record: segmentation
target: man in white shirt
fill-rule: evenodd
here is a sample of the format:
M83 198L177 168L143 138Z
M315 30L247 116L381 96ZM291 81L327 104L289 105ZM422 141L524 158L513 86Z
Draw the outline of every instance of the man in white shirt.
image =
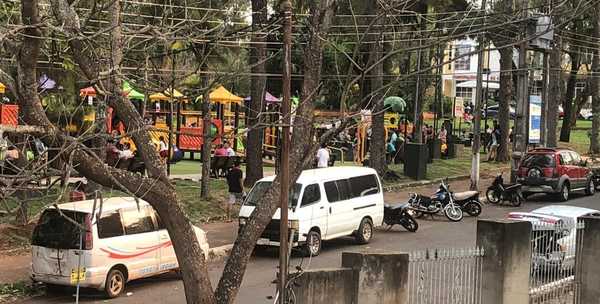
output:
M317 161L317 167L320 168L327 168L330 156L328 149L327 149L325 144L322 144L320 149L317 152L317 157L316 155Z

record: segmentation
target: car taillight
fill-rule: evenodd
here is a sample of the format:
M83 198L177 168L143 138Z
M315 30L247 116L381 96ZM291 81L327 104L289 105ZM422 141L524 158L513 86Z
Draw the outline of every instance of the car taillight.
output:
M93 249L93 235L92 228L91 215L86 215L85 220L85 231L84 244L84 248L85 250L89 250Z

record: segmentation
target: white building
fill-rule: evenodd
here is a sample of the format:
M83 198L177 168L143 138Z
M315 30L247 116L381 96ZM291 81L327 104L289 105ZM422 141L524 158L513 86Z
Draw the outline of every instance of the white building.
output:
M476 51L478 43L472 39L455 40L447 46L445 53L445 57L444 62L451 62L443 67L442 83L444 95L451 98L456 97L462 97L466 103L469 102L475 103L475 91L477 74L478 54L465 55ZM484 65L483 86L484 92L487 90L491 95L499 89L500 65L500 53L496 50L488 51L486 50L484 54Z

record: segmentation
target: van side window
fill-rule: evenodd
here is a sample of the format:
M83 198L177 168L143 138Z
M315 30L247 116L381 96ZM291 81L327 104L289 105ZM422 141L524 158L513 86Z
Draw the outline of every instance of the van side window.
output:
M321 200L320 188L318 184L312 184L305 187L302 199L301 206L301 207L305 206L310 205L317 202Z
M339 201L339 194L335 181L331 181L329 182L325 182L324 185L325 190L328 201L331 203Z
M353 197L358 197L370 195L379 193L379 186L375 175L365 175L363 176L353 177L349 179L350 187L352 190Z
M122 222L121 217L119 213L115 211L111 212L102 214L98 221L97 228L98 226L98 235L100 239L115 237L124 235L124 231Z
M349 181L345 179L340 180L327 182L324 183L326 195L329 202L332 203L344 200L351 198L348 182Z
M123 218L123 222L125 229L125 233L128 235L143 233L154 231L154 225L151 216L145 208L138 211L137 209L123 210L122 213Z
M572 163L572 159L570 153L560 153L560 159L561 165L571 165Z

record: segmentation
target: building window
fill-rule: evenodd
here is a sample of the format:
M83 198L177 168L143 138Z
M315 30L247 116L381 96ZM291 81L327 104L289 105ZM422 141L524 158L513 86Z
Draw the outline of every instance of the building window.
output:
M456 87L456 97L462 97L465 102L470 102L472 99L472 93L473 89L472 88L460 87Z
M471 55L464 55L466 54L470 52L471 52L471 46L469 45L457 45L455 48L455 56L456 58L454 62L454 69L457 70L470 70Z

